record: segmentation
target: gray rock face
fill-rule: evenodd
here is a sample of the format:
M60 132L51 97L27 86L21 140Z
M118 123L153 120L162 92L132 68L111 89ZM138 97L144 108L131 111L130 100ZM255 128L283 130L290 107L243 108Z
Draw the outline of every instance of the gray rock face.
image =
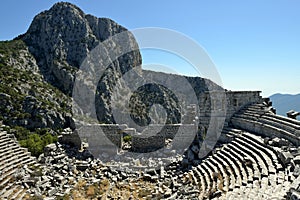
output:
M102 42L120 33L128 30L108 18L99 18L86 14L73 4L67 3L56 3L52 8L37 15L26 33L22 38L25 42L36 59L40 70L43 75L45 80L66 94L71 95L76 74L81 64L94 48ZM135 50L120 56L117 60L112 60L97 86L97 91L95 99L97 119L102 123L115 123L112 111L111 101L117 85L122 85L121 77L127 72L132 69L139 69L142 62L139 50ZM163 106L168 114L168 118L167 123L180 123L180 119L181 114L175 99L160 87L160 91L153 90L152 93L160 96L165 102L142 102L146 105L140 116L133 116L139 124L148 124L150 119L147 112L153 103L158 103ZM194 91L190 91L198 96L201 92L213 89L220 89L220 87L208 80L197 77L186 77L187 82L189 82ZM177 83L181 76L147 71L143 71L143 78L151 76L155 76L159 80ZM119 41L111 41L110 47L118 51L120 47ZM128 39L133 46L137 46L135 39L128 35ZM107 52L100 52L102 54L106 56ZM148 95L144 92L142 96L146 97ZM121 104L126 101L120 101ZM121 94L121 91L116 92ZM140 98L144 101L146 99Z
M48 127L54 129L62 128L66 126L69 126L66 117L71 116L68 105L69 98L48 83L44 81L43 77L40 73L36 60L29 51L28 48L23 41L17 40L12 40L14 41L2 42L0 48L4 55L0 60L1 67L0 72L1 81L0 86L0 116L6 124L13 126L22 126L29 129L44 128Z
M9 61L10 65L31 68L36 73L42 73L43 79L67 95L71 96L76 73L84 60L98 44L106 40L110 41L109 46L119 51L121 44L117 41L109 40L111 37L128 30L109 19L105 18L99 18L86 14L76 6L69 3L56 3L52 8L37 15L34 19L27 32L18 38L23 40L27 46L20 53L22 60L18 61L12 57ZM129 94L127 91L115 91L117 87L124 84L120 78L127 72L132 69L140 69L141 62L141 56L139 50L135 50L124 54L115 60L111 60L111 63L97 84L97 90L95 99L97 119L103 123L115 123L112 113L112 104L113 92L118 93L126 100L125 96ZM140 97L138 102L142 102L145 106L144 110L135 112L134 107L136 102L131 102L133 106L131 114L135 121L143 125L148 124L150 120L148 111L153 104L160 104L166 111L168 116L167 123L180 123L180 117L181 115L178 103L171 92L161 86L151 87L139 92ZM27 126L31 128L52 126L65 127L63 120L64 116L57 112L54 113L41 108L40 101L35 99L37 95L25 93L23 106L23 110L34 118L30 120L24 120L13 123L23 126ZM189 77L184 77L190 84L193 91L198 96L202 92L212 88L219 89L217 85L210 81L197 77L193 78ZM180 84L179 78L182 76L147 71L143 71L143 75L142 79L146 77L157 77L152 80L165 81L172 84ZM127 38L131 46L137 46L135 39L130 34ZM151 98L146 98L148 94L153 94L159 97L157 101L151 102ZM109 57L108 52L101 52ZM52 102L57 105L58 99ZM33 59L27 60L28 55ZM32 96L35 98L28 98L25 96ZM159 113L156 109L153 114ZM125 101L121 101L121 105L123 105ZM32 87L29 83L28 88Z
M89 15L84 14L78 7L69 3L57 3L49 10L43 12L36 16L27 32L22 38L29 47L29 49L36 59L41 72L44 76L45 80L66 94L71 96L76 73L84 60L95 47L102 42L117 34L128 30L109 19L105 18L99 18ZM116 60L112 62L107 71L98 84L96 101L97 109L97 116L99 121L107 123L113 123L111 112L110 100L112 91L114 85L118 84L119 78L122 74L135 67L141 65L141 53L137 50L125 54L121 56ZM129 36L130 42L136 45L135 40ZM120 44L113 43L111 47L118 47Z
M71 95L75 74L83 60L85 59L89 52L101 42L118 33L126 31L126 29L109 19L105 18L97 18L93 16L84 14L83 11L74 5L69 3L64 3L57 3L49 10L41 13L35 17L29 29L23 38L25 42L29 47L30 51L36 58L41 71L47 81L58 88L65 93ZM120 58L115 64L114 69L125 67L125 71L140 64L141 64L141 57L138 51L132 52L129 60Z

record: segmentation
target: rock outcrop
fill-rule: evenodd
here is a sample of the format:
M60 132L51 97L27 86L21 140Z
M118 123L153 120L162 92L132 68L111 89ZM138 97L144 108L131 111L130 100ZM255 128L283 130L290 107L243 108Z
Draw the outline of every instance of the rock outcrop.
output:
M1 79L0 86L0 110L1 114L0 118L8 125L13 126L21 126L32 130L38 128L48 128L56 129L70 126L71 113L69 103L71 99L45 81L40 73L39 68L34 57L30 53L27 46L21 40L13 40L15 41L1 42L0 47L0 54L2 55L0 59L0 75Z
M41 13L35 17L30 27L22 39L27 45L30 51L37 61L38 66L46 81L60 90L67 95L71 95L73 87L75 76L82 62L95 47L112 36L128 30L109 19L105 18L99 18L89 15L84 14L82 10L70 3L57 3L49 10ZM109 103L113 87L118 82L118 78L124 73L133 68L141 66L141 57L139 51L137 50L121 55L117 60L113 60L108 71L101 79L99 83L97 105L102 109L98 113L98 119L103 122L110 123L112 122ZM128 38L132 40L133 45L136 43L132 36ZM111 44L111 46L117 47L121 44Z
M117 34L127 30L110 19L104 18L97 18L93 16L84 14L83 11L74 5L69 3L57 3L49 10L41 13L35 17L30 27L22 39L23 39L36 59L42 73L47 81L58 88L66 94L71 94L75 74L82 62L87 56L90 51L103 41L116 34ZM139 52L137 51L132 53L132 59L126 63L124 59L120 58L114 67L115 69L119 68L123 71L132 67L138 66L141 62L141 58Z
M97 45L120 33L128 30L108 18L98 18L90 15L86 15L84 12L74 5L69 3L56 3L52 8L37 15L34 19L27 32L18 38L23 40L28 47L30 52L34 57L41 73L46 81L67 95L71 96L76 73L85 59ZM116 60L112 60L111 63L100 80L97 87L96 103L97 120L103 123L116 123L112 115L111 100L116 85L122 85L120 77L135 67L139 70L137 76L141 75L141 56L139 50L134 50L121 56ZM192 86L197 95L204 91L222 88L208 80L197 77L185 77ZM152 76L161 79L171 79L176 82L179 76L148 71L143 71L143 78ZM167 110L174 110L174 99L165 93L161 91L159 95L165 100L164 107ZM180 113L177 111L172 118L171 123L179 123ZM128 32L128 39L133 46L137 46L136 42L132 35ZM110 47L118 49L122 44L111 41ZM143 115L139 121L149 121L147 116ZM108 52L99 52L104 54ZM144 93L143 96L148 95Z

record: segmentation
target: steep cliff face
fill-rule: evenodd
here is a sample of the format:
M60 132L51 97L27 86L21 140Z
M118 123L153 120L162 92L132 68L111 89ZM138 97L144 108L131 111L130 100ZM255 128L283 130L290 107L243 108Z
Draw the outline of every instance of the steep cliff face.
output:
M116 34L127 30L110 19L104 18L99 18L86 14L73 4L60 2L62 3L56 3L50 10L42 12L35 17L30 27L22 39L23 39L36 59L39 67L46 81L58 88L66 94L71 95L76 72L90 51L103 41ZM132 68L141 64L141 57L138 51L129 53L131 59L124 59L121 57L115 62L113 68L115 69L122 68L121 71L122 71Z
M85 15L79 8L72 4L68 3L57 3L52 8L37 15L34 19L27 32L14 40L0 43L0 73L1 77L0 86L0 108L1 112L0 119L12 126L22 126L31 130L39 128L45 128L58 129L72 126L71 113L71 100L72 88L74 83L75 75L79 68L81 63L93 48L103 41L116 34L127 30L110 19L104 18L99 18L89 15ZM104 84L106 87L99 87L97 94L99 94L97 104L102 108L99 114L99 120L106 122L111 122L110 107L110 94L113 88L112 86L118 83L118 77L127 71L141 64L141 57L139 51L132 51L120 57L112 63L106 73L101 79L99 85ZM133 37L131 43L135 43ZM113 44L112 45L117 46L120 44Z
M4 42L0 42L0 113L0 120L3 120L7 124L13 126L22 126L32 130L39 128L44 128L48 127L54 129L62 128L70 126L71 113L69 104L70 98L65 95L59 90L45 81L39 71L35 58L31 55L23 41L19 40L13 40L15 41Z
M112 36L128 30L109 19L105 18L99 18L89 15L84 14L79 8L72 4L68 3L57 3L49 10L41 13L35 17L30 27L22 39L27 45L30 51L37 61L38 66L46 81L60 90L64 93L71 96L76 73L83 61L92 50L98 45ZM138 50L132 51L121 56L117 60L113 60L103 76L99 82L99 86L97 90L97 102L98 117L99 121L106 123L113 123L111 112L110 101L113 85L118 84L120 76L132 68L141 66L141 57ZM136 45L135 39L129 37L132 43ZM116 47L121 44L110 44Z
M8 124L22 126L32 129L47 127L58 129L71 126L71 106L72 91L76 74L82 63L95 47L119 33L123 33L128 30L108 18L99 18L86 14L73 4L61 2L55 4L52 8L37 15L34 19L27 32L13 41L0 43L2 48L0 53L1 69L1 76L5 77L1 83L1 96L0 101L3 102L1 109L1 117ZM179 80L183 76L141 70L141 56L139 50L133 50L120 56L116 59L112 60L97 84L95 99L97 118L100 123L115 123L112 110L113 93L118 93L121 97L118 103L122 106L128 103L132 118L139 123L148 124L150 119L148 114L151 106L155 104L161 104L166 110L169 117L167 123L180 123L180 104L172 92L162 86L156 85L141 87L135 92L136 96L130 97L128 91L117 86L125 85L121 78L124 74L132 69L137 69L138 79L151 79L155 82L167 82L173 84L181 84ZM193 78L185 77L192 87L192 92L198 96L202 92L213 89L221 89L219 86L208 80L197 77ZM121 43L117 40L110 40L110 47L119 51ZM135 39L131 35L126 37L131 45L137 47ZM105 55L108 52L99 52ZM186 106L190 102L184 102ZM137 104L141 103L142 107Z

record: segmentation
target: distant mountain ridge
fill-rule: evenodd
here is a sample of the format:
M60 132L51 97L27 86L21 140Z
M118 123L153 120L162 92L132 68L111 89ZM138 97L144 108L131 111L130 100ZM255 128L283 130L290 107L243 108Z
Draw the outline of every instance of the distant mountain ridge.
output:
M300 112L300 94L293 95L291 94L284 94L276 93L278 94L271 95L270 98L273 103L273 107L276 108L277 114L281 115L286 116L286 112L293 110ZM299 120L299 117L298 118Z

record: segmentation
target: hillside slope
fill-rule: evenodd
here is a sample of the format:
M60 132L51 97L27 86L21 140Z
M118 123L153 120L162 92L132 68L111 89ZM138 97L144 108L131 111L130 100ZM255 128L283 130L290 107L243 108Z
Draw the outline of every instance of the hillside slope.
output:
M298 111L299 113L300 109L300 94L295 95L287 94L278 94L280 93L270 96L270 98L273 103L273 107L276 108L277 114L281 115L286 116L286 112L290 111L291 110Z
M182 83L178 80L185 78L190 84L194 93L199 97L201 93L212 89L216 90L223 89L212 81L198 77L189 77L142 70L142 58L136 42L133 36L126 28L107 18L99 18L86 14L76 6L69 3L61 2L55 4L48 10L42 12L35 17L26 33L20 35L12 41L0 41L0 121L7 125L20 131L18 139L30 139L28 133L51 133L54 137L65 128L75 129L74 114L72 110L72 96L75 79L81 65L96 47L104 41L108 41L109 47L100 53L110 61L110 65L106 69L94 90L87 91L95 93L95 109L98 122L109 124L116 123L113 113L112 103L114 92L121 96L117 103L123 108L125 103L131 104L131 116L135 118L135 122L145 125L149 122L149 111L151 106L158 103L162 105L169 115L168 123L179 123L182 115L180 105L171 91L157 84L149 87L141 87L137 89L136 98L131 98L128 91L115 89L123 85L121 77L130 70L135 71L138 79L154 77L158 80L173 83ZM120 51L126 41L133 50L125 53L113 61L110 57L109 51ZM118 33L126 33L122 41L110 39ZM89 115L89 109L86 113L80 106L79 112ZM83 94L83 107L87 103ZM185 106L191 102L179 102ZM136 99L136 102L126 102L126 100L132 101ZM89 79L83 81L89 83Z

